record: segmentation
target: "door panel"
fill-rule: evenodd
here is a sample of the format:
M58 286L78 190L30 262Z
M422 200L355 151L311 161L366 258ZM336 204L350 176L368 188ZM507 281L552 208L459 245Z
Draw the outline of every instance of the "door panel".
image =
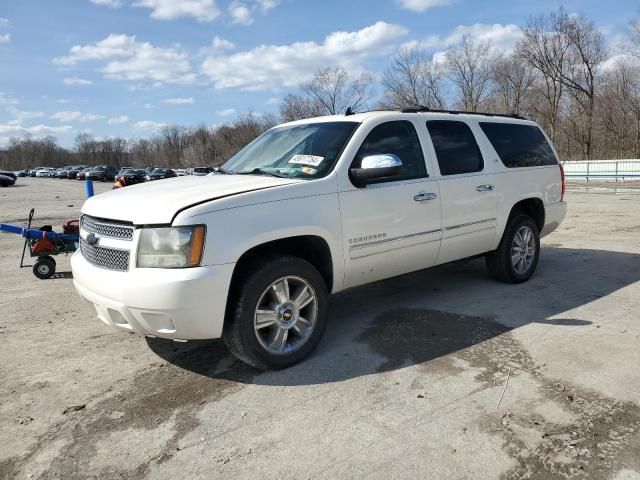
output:
M434 265L437 259L441 236L441 217L440 196L438 180L425 179L369 185L365 188L347 191L339 193L342 222L345 257L345 287L350 287L417 270Z
M443 225L443 235L437 263L443 263L489 251L493 248L496 229L496 202L495 177L484 161L482 153L472 129L468 123L460 120L429 120L426 124L433 153L437 161L441 175L439 179Z
M482 174L458 177L444 177L439 180L442 199L443 233L442 245L437 263L443 263L478 254L491 250L495 239L496 225L496 189L482 191L478 191L477 187L485 185L495 186L495 179L493 174Z

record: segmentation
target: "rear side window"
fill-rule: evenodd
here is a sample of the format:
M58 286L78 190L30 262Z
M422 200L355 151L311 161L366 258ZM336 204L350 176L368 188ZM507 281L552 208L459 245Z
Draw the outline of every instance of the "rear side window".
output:
M381 124L372 129L362 144L352 164L352 168L359 168L363 157L379 154L393 154L399 157L402 163L401 173L384 181L395 181L427 177L426 168L421 146L413 124L407 121L393 121Z
M542 132L537 126L501 123L481 122L480 126L499 156L504 165L508 168L529 167L553 165L557 165L557 160L550 146Z
M436 154L441 174L444 175L451 175L467 173L478 172L482 170L484 165L482 156L479 147L471 130L466 123L459 121L437 120L427 121L427 128L431 137Z

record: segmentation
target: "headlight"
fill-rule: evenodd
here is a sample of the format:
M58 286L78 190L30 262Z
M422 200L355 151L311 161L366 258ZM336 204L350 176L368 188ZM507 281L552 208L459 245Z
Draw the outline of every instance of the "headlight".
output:
M205 228L202 224L198 226L154 228L145 228L141 230L137 254L137 268L179 268L199 266L204 248Z

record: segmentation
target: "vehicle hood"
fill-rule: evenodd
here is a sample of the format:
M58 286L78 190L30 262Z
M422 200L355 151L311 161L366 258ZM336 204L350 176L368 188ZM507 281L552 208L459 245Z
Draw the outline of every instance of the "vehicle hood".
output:
M101 218L133 222L136 225L169 224L178 212L192 206L225 197L302 182L301 180L250 175L215 175L211 176L197 177L192 176L172 178L157 182L139 184L102 193L88 199L83 206L82 213Z

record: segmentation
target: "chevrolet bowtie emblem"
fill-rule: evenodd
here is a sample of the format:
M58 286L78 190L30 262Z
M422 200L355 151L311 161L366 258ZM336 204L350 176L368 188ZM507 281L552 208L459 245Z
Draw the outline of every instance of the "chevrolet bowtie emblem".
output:
M93 233L89 233L86 238L86 240L88 244L93 246L97 245L99 241L99 237L97 236Z

